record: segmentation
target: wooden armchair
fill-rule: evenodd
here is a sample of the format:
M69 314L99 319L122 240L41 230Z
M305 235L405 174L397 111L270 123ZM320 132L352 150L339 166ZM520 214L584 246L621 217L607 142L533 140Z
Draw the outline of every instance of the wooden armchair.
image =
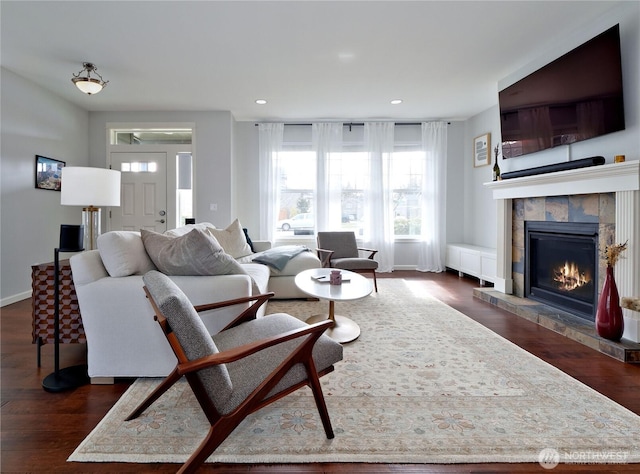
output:
M371 273L373 277L375 291L378 292L377 286L376 273L375 271L378 267L378 262L372 259L378 251L373 249L363 248L357 246L355 232L345 232L337 231L335 232L317 232L317 253L323 268L328 267L342 269L360 273ZM362 257L360 252L369 252L368 256Z
M318 377L334 371L333 364L342 359L342 346L322 333L334 323L329 320L309 325L288 314L278 313L255 319L256 310L271 297L273 293L194 307L171 279L155 270L144 275L145 290L156 314L155 318L159 323L178 360L176 368L126 420L131 420L139 416L184 375L211 425L207 436L178 472L193 472L209 457L246 416L306 385L311 388L327 438L332 439L334 435ZM256 301L224 330L210 337L197 312L249 301Z

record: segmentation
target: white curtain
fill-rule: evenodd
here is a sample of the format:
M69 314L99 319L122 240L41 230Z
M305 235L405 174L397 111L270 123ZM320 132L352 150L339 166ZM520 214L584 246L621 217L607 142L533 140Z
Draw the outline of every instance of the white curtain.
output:
M259 125L259 175L260 207L259 239L273 241L275 223L278 217L274 213L280 209L279 201L278 184L278 157L282 149L284 130L284 123L265 123Z
M446 232L446 165L447 143L447 124L443 122L422 123L422 146L425 156L422 185L422 232L418 258L417 271L423 271L440 272L444 270L444 255Z
M395 124L391 122L366 122L365 127L365 148L369 157L369 183L365 191L365 217L366 227L364 231L365 246L379 250L375 257L378 262L378 272L392 272L394 265L394 224L392 191L390 183L391 167L391 156L394 150L394 132ZM364 174L368 170L363 170Z
M316 194L315 225L316 231L325 231L330 230L340 225L341 213L341 183L331 178L332 174L331 163L331 153L339 153L342 149L342 139L343 123L312 123L312 146L316 154L317 190Z

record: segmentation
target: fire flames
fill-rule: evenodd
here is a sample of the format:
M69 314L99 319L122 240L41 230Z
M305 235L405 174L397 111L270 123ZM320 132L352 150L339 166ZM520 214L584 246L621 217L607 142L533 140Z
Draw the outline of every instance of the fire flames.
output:
M583 271L581 271L575 263L565 262L565 264L555 269L554 270L554 281L559 283L558 289L566 291L570 291L583 286L587 284L591 281L591 277Z

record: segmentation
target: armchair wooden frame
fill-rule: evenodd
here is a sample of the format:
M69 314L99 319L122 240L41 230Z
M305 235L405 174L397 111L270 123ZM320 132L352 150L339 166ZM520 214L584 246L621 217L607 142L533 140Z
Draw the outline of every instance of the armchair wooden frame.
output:
M323 268L332 268L331 258L335 251L321 248L316 248L317 254ZM348 270L353 272L367 274L371 273L373 277L375 291L378 292L376 274L375 269L352 269ZM374 257L378 251L373 249L358 247L356 250L364 252L369 252L369 256L363 257L374 261Z
M129 421L138 417L184 375L211 425L207 435L200 445L178 472L183 473L193 472L203 463L240 423L248 415L305 386L311 388L327 438L332 439L334 435L319 379L334 370L333 364L320 372L317 372L312 356L313 347L324 331L333 325L333 321L328 320L243 345L196 360L189 361L176 336L145 285L145 291L155 313L155 319L161 327L178 360L177 366L163 381L125 420ZM228 414L222 414L217 410L196 373L211 366L234 362L265 349L298 338L304 338L291 354L275 369L262 382L238 407ZM193 306L197 312L205 311L250 302L254 302L223 330L231 328L256 317L256 310L275 294L269 293L209 304ZM295 365L300 363L306 368L307 379L274 394L269 394L288 371Z

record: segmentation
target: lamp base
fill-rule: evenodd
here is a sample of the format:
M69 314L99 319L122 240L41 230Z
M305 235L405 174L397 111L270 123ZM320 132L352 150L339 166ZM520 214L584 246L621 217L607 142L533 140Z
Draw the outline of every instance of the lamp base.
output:
M93 206L83 207L82 214L82 224L84 227L84 245L87 250L92 250L97 249L97 239L101 232L101 208Z
M90 383L90 379L87 373L88 369L87 365L79 365L65 368L52 373L43 379L42 386L45 391L53 393L61 392L82 386Z

